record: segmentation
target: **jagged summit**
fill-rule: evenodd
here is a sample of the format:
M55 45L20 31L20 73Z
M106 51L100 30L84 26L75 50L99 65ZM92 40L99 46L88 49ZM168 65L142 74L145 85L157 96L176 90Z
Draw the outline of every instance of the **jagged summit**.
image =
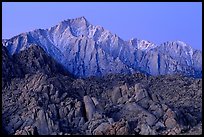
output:
M79 22L83 24L90 24L87 19L83 16L80 17L71 19L69 18L70 19L66 19L64 20L59 22L56 26L61 25L70 25L75 23L79 23Z
M88 23L88 20L83 16L73 19L70 19L70 21L78 21Z
M78 18L65 20L54 26L48 29L39 29L21 34L7 40L2 40L2 44L6 47L11 55L12 55L28 48L32 43L40 46L44 49L46 53L53 57L56 61L63 65L68 71L77 76L83 77L92 76L100 76L112 73L134 73L138 71L152 75L161 75L167 74L182 73L187 75L200 76L202 75L202 52L194 49L185 43L181 41L166 42L160 45L158 45L146 40L140 40L136 38L126 41L125 41L115 34L113 34L108 30L99 25L95 26L88 22L86 18L83 16Z

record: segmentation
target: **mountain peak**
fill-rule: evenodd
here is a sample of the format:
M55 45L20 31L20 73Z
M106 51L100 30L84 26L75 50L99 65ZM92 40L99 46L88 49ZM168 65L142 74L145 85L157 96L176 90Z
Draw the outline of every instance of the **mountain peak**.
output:
M77 18L75 19L83 20L87 21L87 19L83 16Z
M79 17L71 19L64 20L59 23L59 25L66 25L64 24L69 25L78 25L76 26L80 25L84 25L88 26L90 24L84 16L80 16L82 17Z
M158 46L154 44L149 41L145 40L138 40L138 49L143 50L149 50L154 48Z
M89 23L85 17L83 16L80 17L72 19L69 19L69 21L72 25L72 23L83 25L84 25L88 26L89 24Z
M182 41L178 40L174 41L169 41L162 44L163 46L164 44L167 48L171 48L175 50L181 50L193 52L194 49L189 45L186 43Z
M89 25L91 25L84 16L81 16L81 17L70 19L64 20L62 21L56 26L57 28L57 32L62 33L67 31L65 30L69 30L71 34L72 35L76 37L83 35L88 35L88 29ZM54 30L55 28L55 27L53 28Z

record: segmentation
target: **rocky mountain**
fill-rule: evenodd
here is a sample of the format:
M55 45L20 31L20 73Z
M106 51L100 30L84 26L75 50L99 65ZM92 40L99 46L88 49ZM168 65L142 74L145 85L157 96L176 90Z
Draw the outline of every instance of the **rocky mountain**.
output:
M190 77L185 77L181 75L150 76L140 73L135 73L131 75L119 74L113 74L100 77L77 78L72 76L63 69L64 67L59 64L39 46L31 45L31 46L13 55L9 54L6 48L2 45L2 80L4 84L2 84L2 130L3 134L16 135L139 135L176 135L185 134L189 135L202 134L202 79Z
M6 39L2 40L2 43L7 49L10 56L26 49L34 44L42 47L47 54L52 57L68 71L72 74L79 77L98 76L102 76L113 73L116 74L118 73L131 74L138 72L153 75L160 75L180 73L189 76L198 77L202 77L202 52L193 48L181 41L167 42L160 45L157 45L145 40L132 39L128 41L121 40L121 38L100 26L95 26L90 23L83 17L65 20L59 23L59 24L48 29L38 29L20 34L10 39Z
M58 63L51 57L47 55L41 47L35 45L31 45L28 49L21 51L17 54L12 55L9 55L8 51L3 45L2 48L2 78L3 84L9 81L13 78L18 77L22 78L27 74L33 74L37 72L42 72L48 75L53 75L56 73L58 73L68 75L71 77L73 77L73 75L66 71L62 65Z

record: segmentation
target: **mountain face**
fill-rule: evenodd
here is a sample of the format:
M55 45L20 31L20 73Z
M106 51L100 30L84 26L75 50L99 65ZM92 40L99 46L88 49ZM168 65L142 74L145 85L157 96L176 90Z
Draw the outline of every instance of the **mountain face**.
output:
M167 42L160 45L157 45L145 40L132 39L128 41L121 40L121 38L100 26L95 26L89 23L84 17L73 19L69 19L61 22L57 25L48 29L39 29L21 34L10 39L2 40L2 44L6 47L10 55L12 55L26 49L34 44L43 48L47 54L51 56L59 63L64 66L64 68L72 74L79 77L98 76L102 76L111 73L120 73L131 74L137 72L141 72L152 75L159 75L181 73L188 76L201 77L202 75L202 52L198 50L194 50L188 45L181 41Z

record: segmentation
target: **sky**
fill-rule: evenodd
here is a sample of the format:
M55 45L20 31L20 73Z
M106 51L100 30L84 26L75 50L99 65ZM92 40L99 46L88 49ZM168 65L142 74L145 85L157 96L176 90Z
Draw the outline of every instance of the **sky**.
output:
M98 25L102 26L120 37L124 40L129 40L133 38L144 39L156 44L162 44L162 42L179 40L184 42L188 44L195 49L202 50L202 2L2 2L2 39L8 39L21 33L30 31L36 29L45 29L53 26L64 20L68 19L72 19L83 16L93 25Z

